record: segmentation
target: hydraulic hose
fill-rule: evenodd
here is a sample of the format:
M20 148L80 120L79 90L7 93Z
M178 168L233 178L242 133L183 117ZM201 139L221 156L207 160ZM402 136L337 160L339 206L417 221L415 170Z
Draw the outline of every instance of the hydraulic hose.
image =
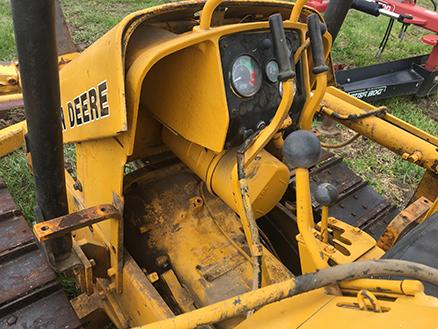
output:
M438 270L434 268L420 264L401 260L375 260L373 261L363 261L350 264L340 265L325 269L320 271L307 274L234 297L175 317L170 319L160 321L139 327L137 329L189 329L229 319L245 313L249 311L280 300L344 281L379 276L393 276L410 278L430 283L434 285L438 286Z
M338 144L330 144L322 142L321 141L321 146L324 148L335 149L342 148L348 145L353 142L362 135L358 133L357 132L354 136L345 141Z

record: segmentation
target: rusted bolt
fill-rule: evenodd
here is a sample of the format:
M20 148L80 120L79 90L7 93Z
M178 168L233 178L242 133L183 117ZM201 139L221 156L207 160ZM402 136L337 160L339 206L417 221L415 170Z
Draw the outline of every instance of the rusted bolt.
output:
M15 324L16 324L18 318L14 315L13 315L9 317L6 322L7 322L8 325L11 326Z
M169 267L170 267L169 259L167 255L164 255L157 257L155 261L156 265L163 270L165 270Z
M145 225L143 225L138 228L140 234L144 234L144 233L148 232L148 227Z
M191 205L194 210L199 210L203 206L204 202L202 198L198 196L191 198L189 201Z
M210 282L214 280L214 277L210 274L205 274L204 276L205 280L209 281Z
M333 246L329 245L324 247L324 251L326 251L328 253L335 253L336 250Z
M41 229L41 231L46 231L50 228L47 226L43 226L39 229Z
M81 272L80 268L76 267L74 267L72 271L74 272L72 273L76 276L79 276Z
M74 189L80 191L81 193L83 189L82 188L82 184L79 182L75 182L73 185L73 187Z

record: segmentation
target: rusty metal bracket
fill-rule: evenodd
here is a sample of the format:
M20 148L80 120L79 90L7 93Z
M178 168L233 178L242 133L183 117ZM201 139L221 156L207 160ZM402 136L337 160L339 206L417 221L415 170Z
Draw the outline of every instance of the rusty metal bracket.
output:
M40 242L66 235L66 234L81 228L109 219L121 219L121 214L119 210L112 205L106 204L85 209L74 213L59 217L46 221L38 223L33 226L33 230L36 237Z
M420 197L420 198L411 204L406 208L390 222L385 231L376 244L383 250L388 251L396 242L403 233L414 225L420 223L424 216L432 205L432 201L431 201L424 197Z

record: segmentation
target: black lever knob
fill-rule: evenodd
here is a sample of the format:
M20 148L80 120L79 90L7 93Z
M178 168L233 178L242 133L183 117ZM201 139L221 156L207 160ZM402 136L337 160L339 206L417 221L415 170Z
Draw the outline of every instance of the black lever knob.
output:
M317 14L313 14L308 16L307 20L308 30L311 46L312 52L313 66L313 73L316 74L322 73L328 71L328 67L325 65L324 46L322 38L322 32L320 20Z
M319 204L323 206L327 206L335 202L338 198L338 194L337 190L335 186L329 183L321 183L317 188L314 194L315 199Z
M319 160L321 153L321 147L319 139L312 132L303 130L299 130L294 132L287 136L284 143L283 148L283 160L289 167L296 168L309 168L315 165Z
M280 14L274 14L269 17L269 21L270 29L273 41L274 51L277 61L279 65L279 74L278 79L281 81L287 80L295 77L295 73L292 69L292 60L291 52L288 47L282 17Z

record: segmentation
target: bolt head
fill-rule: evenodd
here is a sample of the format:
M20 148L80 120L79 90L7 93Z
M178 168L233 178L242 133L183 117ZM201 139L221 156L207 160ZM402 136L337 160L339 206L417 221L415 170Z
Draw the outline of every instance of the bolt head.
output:
M15 324L16 324L18 318L14 315L13 315L9 317L6 322L7 322L8 325L11 326Z

